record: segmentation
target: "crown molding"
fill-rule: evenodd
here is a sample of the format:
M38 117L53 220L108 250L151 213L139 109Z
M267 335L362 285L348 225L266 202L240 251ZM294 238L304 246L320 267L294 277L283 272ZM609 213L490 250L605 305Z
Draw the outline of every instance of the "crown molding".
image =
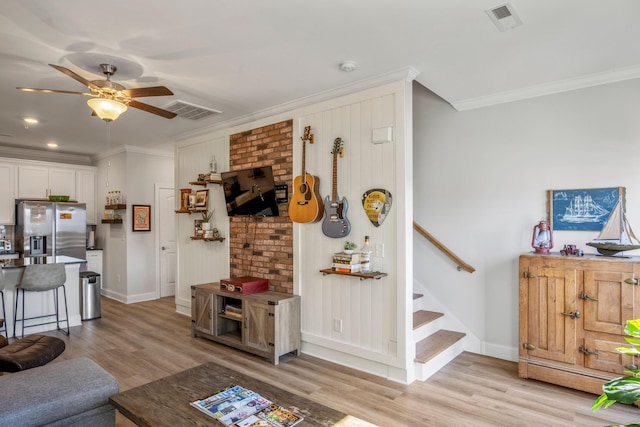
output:
M190 132L178 135L175 140L180 141L210 133L217 130L239 126L245 123L262 119L328 100L402 80L413 81L420 72L413 67L409 66L379 75L334 88L288 102L264 109L242 116L217 123L213 125Z
M94 165L91 156L85 155L66 153L42 150L21 148L9 146L0 145L0 157L28 160L32 160L52 162L89 166Z
M128 145L119 145L96 155L92 157L96 160L100 160L117 155L123 153L134 153L139 154L150 155L159 157L174 158L174 154L173 151L167 151L134 146Z
M173 158L174 156L173 151L168 151L148 148L128 145L124 145L124 151L134 153L162 157Z
M463 111L475 109L516 101L522 100L580 89L613 83L638 78L640 78L640 65L635 65L630 67L606 71L607 72L597 73L573 79L562 80L554 82L537 85L515 90L502 92L496 94L468 99L449 103L458 111Z

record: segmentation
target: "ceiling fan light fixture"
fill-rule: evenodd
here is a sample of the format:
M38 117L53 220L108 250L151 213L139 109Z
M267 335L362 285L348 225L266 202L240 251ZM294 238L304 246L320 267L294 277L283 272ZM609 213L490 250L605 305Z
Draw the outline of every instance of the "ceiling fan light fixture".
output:
M128 109L127 105L118 101L110 99L98 98L92 98L87 101L87 103L93 110L99 118L108 122L115 120L123 113Z

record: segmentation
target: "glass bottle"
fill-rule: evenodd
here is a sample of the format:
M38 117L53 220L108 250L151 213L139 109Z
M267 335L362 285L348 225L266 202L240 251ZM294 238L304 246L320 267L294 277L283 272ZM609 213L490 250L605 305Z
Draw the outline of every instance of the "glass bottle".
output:
M214 154L211 158L210 165L210 173L212 174L217 173L217 164L216 157Z
M371 245L369 240L369 236L365 236L364 244L361 250L361 272L368 273L372 272L371 263L371 256L372 250Z

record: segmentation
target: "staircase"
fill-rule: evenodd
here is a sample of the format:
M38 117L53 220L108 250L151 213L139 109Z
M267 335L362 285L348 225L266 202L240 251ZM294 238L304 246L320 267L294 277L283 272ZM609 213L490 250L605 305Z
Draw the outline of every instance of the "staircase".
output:
M444 314L425 310L418 310L413 312L413 334L416 344L415 371L417 380L424 381L452 360L463 351L463 339L466 334L444 329ZM424 295L413 293L414 302Z

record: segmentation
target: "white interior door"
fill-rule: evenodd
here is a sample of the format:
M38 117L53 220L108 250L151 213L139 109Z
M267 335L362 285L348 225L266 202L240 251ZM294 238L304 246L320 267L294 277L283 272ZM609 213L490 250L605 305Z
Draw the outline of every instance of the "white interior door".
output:
M174 189L169 187L159 186L157 189L157 199L159 250L159 297L175 296L176 269L177 263L177 247L175 227L175 196Z

